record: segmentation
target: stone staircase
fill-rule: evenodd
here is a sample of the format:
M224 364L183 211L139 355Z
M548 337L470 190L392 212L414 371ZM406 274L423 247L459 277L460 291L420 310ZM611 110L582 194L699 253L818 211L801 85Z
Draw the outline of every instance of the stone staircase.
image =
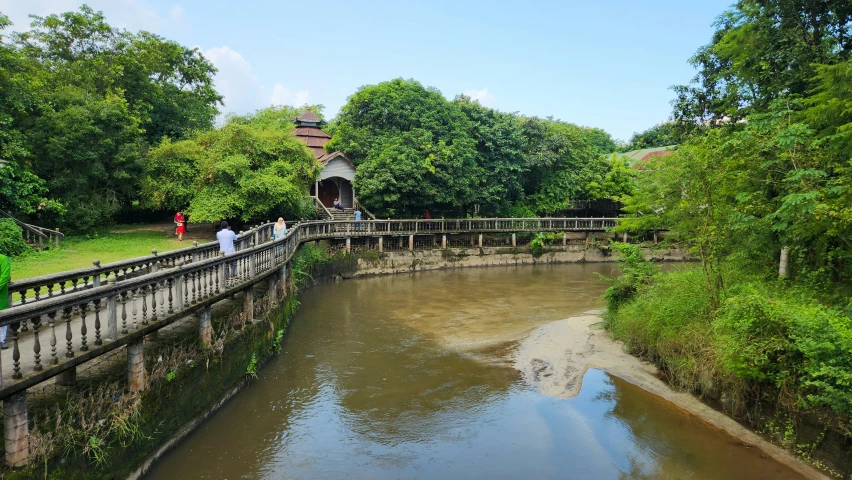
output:
M354 208L346 208L342 211L337 209L329 209L330 214L331 212L332 218L330 219L337 221L353 221L355 217L354 216ZM366 219L363 215L361 219Z

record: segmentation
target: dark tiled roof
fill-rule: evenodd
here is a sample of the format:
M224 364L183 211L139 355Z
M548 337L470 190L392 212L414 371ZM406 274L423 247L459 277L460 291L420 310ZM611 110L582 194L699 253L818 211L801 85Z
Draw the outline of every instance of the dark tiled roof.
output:
M322 122L320 118L310 110L307 110L294 119L298 122L306 122L317 123Z

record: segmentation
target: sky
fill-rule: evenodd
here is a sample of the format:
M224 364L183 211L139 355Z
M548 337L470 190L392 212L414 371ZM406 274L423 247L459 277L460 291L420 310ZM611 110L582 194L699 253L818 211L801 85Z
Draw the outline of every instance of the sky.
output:
M444 0L419 1L257 0L0 0L0 10L14 23L13 30L29 29L29 14L45 15L78 9L84 3L103 12L111 25L132 30L146 30L200 50L217 66L216 87L226 100L222 111L242 114L273 105L323 104L327 118L333 118L349 96L360 87L400 77L411 78L440 90L449 100L463 92L489 107L530 116L551 117L585 126L598 127L623 140L670 118L673 85L688 83L696 73L687 60L712 37L712 23L734 0L574 0L527 2Z

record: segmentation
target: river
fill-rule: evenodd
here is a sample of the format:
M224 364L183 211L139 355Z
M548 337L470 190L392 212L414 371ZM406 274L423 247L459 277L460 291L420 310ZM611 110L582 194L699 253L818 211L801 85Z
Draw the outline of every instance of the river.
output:
M302 306L291 326L282 352L261 371L258 378L160 461L145 479L363 479L511 478L534 479L569 478L610 479L633 478L753 480L801 478L798 474L654 395L600 370L587 371L578 397L568 399L545 396L527 382L512 365L511 356L519 341L534 328L599 307L605 284L595 275L615 268L606 264L574 264L570 265L468 269L371 278L317 286L301 293Z

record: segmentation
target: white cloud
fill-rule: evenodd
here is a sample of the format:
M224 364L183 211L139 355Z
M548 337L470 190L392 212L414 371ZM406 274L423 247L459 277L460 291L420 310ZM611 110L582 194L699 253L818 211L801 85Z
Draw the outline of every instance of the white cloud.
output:
M279 83L274 85L270 95L261 83L257 76L253 71L250 63L238 52L226 46L220 46L203 51L204 56L212 62L218 70L214 80L215 87L224 98L223 112L242 114L273 105L286 105L300 106L310 102L311 98L310 92L306 90L292 91Z
M496 97L488 91L488 86L480 90L472 89L465 90L463 94L469 97L473 100L479 101L481 105L488 107L493 107L496 102Z
M272 90L271 101L272 105L282 105L301 106L310 103L310 93L306 90L301 90L293 92L280 84L275 84Z
M0 11L7 15L13 23L12 30L17 31L29 30L31 19L27 16L31 14L42 16L78 10L84 3L90 6L94 11L103 11L107 22L114 27L127 29L132 31L145 30L165 35L171 31L183 26L183 8L178 4L174 4L170 8L154 8L143 0L0 0Z

